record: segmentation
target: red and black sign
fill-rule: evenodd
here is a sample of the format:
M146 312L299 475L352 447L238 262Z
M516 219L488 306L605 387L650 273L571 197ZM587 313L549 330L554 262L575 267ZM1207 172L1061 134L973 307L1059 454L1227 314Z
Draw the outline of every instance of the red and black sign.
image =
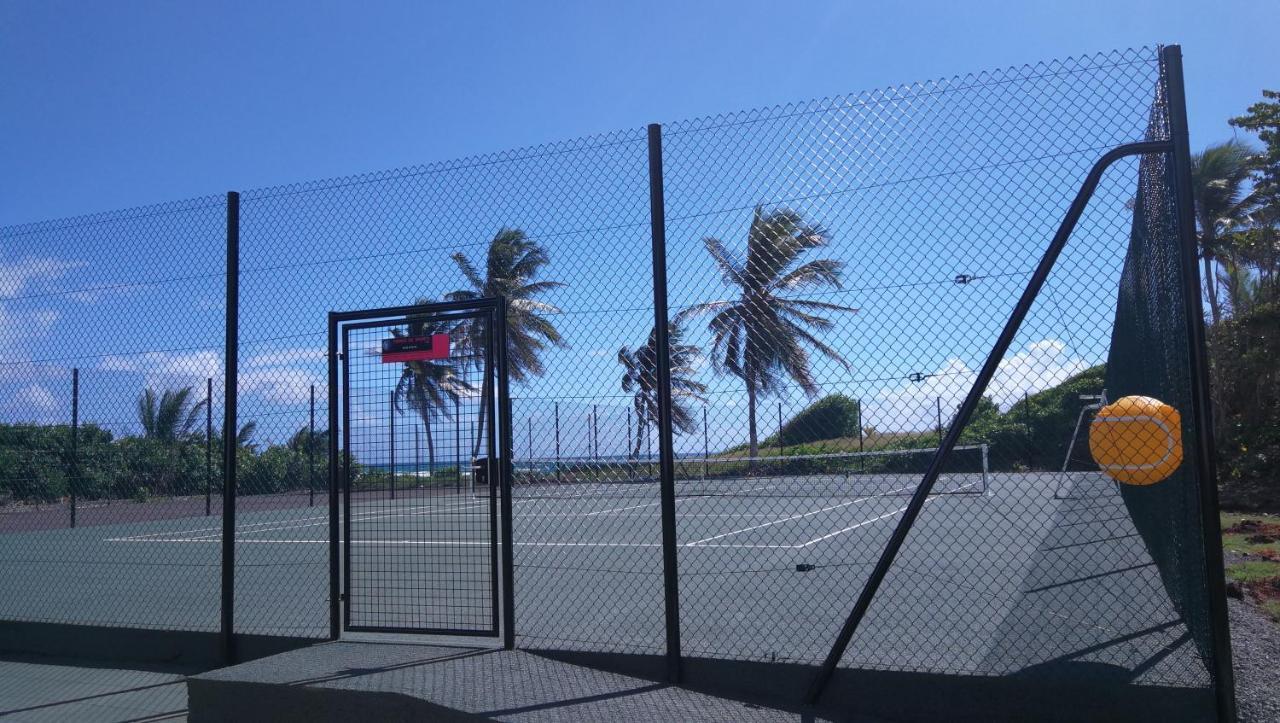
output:
M412 337L395 337L382 340L381 359L382 363L393 363L431 360L449 358L450 338L447 333L437 333L430 336Z

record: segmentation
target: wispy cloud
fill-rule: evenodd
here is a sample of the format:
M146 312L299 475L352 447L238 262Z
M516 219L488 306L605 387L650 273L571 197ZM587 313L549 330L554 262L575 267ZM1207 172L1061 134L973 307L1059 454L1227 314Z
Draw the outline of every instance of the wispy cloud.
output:
M865 417L867 424L883 431L918 431L932 429L937 425L938 404L941 399L943 424L948 422L976 380L976 371L960 360L952 357L921 382L904 382L880 391L866 404ZM1062 340L1044 339L1028 344L1022 351L1004 358L985 393L1003 409L1022 399L1024 394L1035 393L1056 385L1087 368L1085 361L1069 355Z

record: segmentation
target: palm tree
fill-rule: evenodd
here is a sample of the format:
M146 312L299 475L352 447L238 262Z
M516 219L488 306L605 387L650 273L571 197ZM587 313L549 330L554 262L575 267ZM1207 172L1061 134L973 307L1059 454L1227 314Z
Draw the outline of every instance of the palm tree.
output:
M257 450L257 443L253 441L253 437L256 433L257 422L252 420L241 425L234 440L237 448L245 449L252 452Z
M447 359L406 362L393 394L393 413L397 413L406 408L416 413L422 422L428 446L428 472L435 473L435 454L432 427L432 420L438 415L447 419L452 417L447 402L457 403L463 396L474 395L476 389L461 376L456 366ZM432 323L425 319L410 317L407 331L393 329L393 337L416 337L429 336L435 333L447 333L447 328L439 323ZM431 304L431 299L421 299L418 304Z
M803 253L826 246L830 241L822 229L806 222L800 213L786 208L766 212L758 205L754 210L746 241L745 262L734 257L719 238L706 238L703 243L721 273L722 281L736 292L738 298L701 303L680 312L677 322L693 316L710 315L708 327L713 339L713 360L716 370L742 379L747 389L749 424L749 457L758 457L757 406L759 395L777 393L786 377L791 379L811 398L820 391L809 367L810 347L848 369L848 363L832 348L814 336L813 331L825 331L835 326L831 320L818 313L826 311L857 313L857 309L836 304L781 295L813 288L840 288L844 263L830 259L817 259L799 263Z
M545 372L540 355L549 346L566 347L559 332L545 316L561 312L559 308L536 297L565 285L559 282L537 279L550 260L548 252L519 229L503 228L489 242L483 274L462 252L455 253L451 257L466 280L469 287L445 294L447 301L470 301L482 298L501 296L507 300L507 358L509 379L519 383ZM475 368L482 370L487 362L482 351L485 347L488 331L480 321L467 321L454 331L460 347L469 351ZM483 427L491 395L491 374L484 372L478 418L479 428ZM483 434L477 434L472 455L477 455Z
M638 458L645 432L649 424L657 424L657 329L651 332L645 345L634 350L624 346L619 349L617 359L624 369L621 384L623 391L634 394L633 404L636 415L636 434L629 455L632 459ZM691 401L704 401L705 385L693 378L699 354L698 346L683 343L684 327L674 323L669 326L669 341L668 346L672 392L671 413L673 427L679 432L686 433L694 430L695 422L687 404Z
M138 399L137 413L145 438L157 440L166 443L173 443L186 438L192 435L208 402L204 399L192 405L192 387L188 386L177 390L165 390L158 398L155 391L148 387Z
M1250 200L1245 193L1245 185L1249 178L1252 167L1252 151L1244 142L1233 140L1209 146L1191 158L1193 191L1196 219L1199 230L1198 241L1204 268L1204 277L1213 323L1220 322L1222 309L1218 293L1218 280L1214 265L1217 259L1230 251L1226 247L1227 237L1245 216Z

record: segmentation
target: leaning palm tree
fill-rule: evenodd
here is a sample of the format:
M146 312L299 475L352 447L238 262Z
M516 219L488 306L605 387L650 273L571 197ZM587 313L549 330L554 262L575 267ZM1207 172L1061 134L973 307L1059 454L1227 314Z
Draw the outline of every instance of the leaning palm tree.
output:
M155 391L148 387L138 399L137 413L145 438L152 439L167 443L173 443L191 436L196 427L208 401L206 399L192 405L192 387L188 386L177 390L166 390L158 397Z
M546 315L561 312L556 306L538 299L540 295L565 285L559 282L537 279L550 260L547 250L519 229L503 228L490 241L482 272L461 251L451 256L469 287L445 294L447 301L472 301L480 298L502 296L507 300L507 357L509 378L517 383L544 372L541 354L549 346L567 347L559 332ZM487 361L481 350L485 348L488 331L480 321L466 321L454 331L460 347L469 352L475 368L483 369ZM492 376L485 372L477 421L482 429L491 395ZM477 455L483 435L477 433L472 456Z
M840 289L844 263L826 258L800 262L806 252L827 246L830 240L822 229L806 222L800 213L786 208L766 212L758 205L754 210L746 241L745 260L738 260L718 238L705 238L704 245L719 269L723 282L735 291L737 298L701 303L680 312L677 321L697 316L710 316L708 327L713 338L713 360L716 370L741 379L747 388L750 458L758 457L757 405L759 396L777 393L786 378L790 378L811 398L820 391L811 371L808 346L848 369L848 363L831 347L817 338L813 332L831 329L835 324L819 312L858 312L853 307L782 295L814 288Z
M1213 323L1217 323L1222 315L1218 276L1215 272L1215 261L1230 252L1225 243L1235 226L1242 221L1251 202L1246 193L1246 186L1252 167L1252 152L1248 145L1238 140L1209 146L1191 158L1192 182L1200 252L1204 268L1203 274Z
M433 474L435 470L435 453L432 424L433 420L440 417L451 418L450 407L458 402L465 396L474 396L475 388L465 380L456 366L449 359L406 362L393 394L393 414L407 408L417 414L422 423L427 442L428 460L428 471ZM410 317L407 331L396 329L391 332L397 337L415 337L430 336L435 333L447 333L446 327L421 318ZM420 299L419 304L433 303L431 299Z
M632 459L638 458L643 439L650 424L656 425L658 420L657 407L658 372L657 365L657 329L650 332L647 344L634 350L624 346L619 349L617 360L624 370L621 381L622 391L633 394L633 405L636 416L636 434L629 455ZM692 432L695 426L693 415L688 406L691 401L705 401L706 386L694 378L699 352L698 346L683 343L684 327L673 322L668 331L671 384L671 415L673 428L682 433Z

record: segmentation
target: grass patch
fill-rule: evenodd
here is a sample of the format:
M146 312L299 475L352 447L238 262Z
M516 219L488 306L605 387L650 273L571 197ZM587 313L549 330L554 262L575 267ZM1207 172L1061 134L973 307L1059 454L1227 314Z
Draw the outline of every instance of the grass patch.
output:
M1223 550L1247 558L1229 565L1226 570L1227 578L1240 586L1242 591L1272 620L1280 622L1280 518L1274 515L1227 513L1221 515Z
M1244 584L1260 584L1269 582L1280 577L1280 562L1265 560L1252 560L1234 564L1227 568L1227 574L1231 579Z

